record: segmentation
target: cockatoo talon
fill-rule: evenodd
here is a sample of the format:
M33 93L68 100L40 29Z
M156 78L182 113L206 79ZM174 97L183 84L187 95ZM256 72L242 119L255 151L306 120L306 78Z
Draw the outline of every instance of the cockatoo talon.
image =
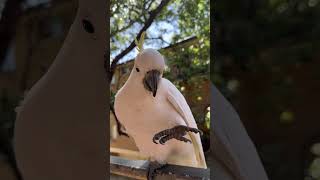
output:
M202 137L203 133L200 129L194 128L186 127L186 131L192 132L195 133L199 133Z
M159 134L161 135L157 134L153 137L153 141L155 144L159 144L155 141L158 141L161 137L163 135Z
M153 138L153 142L156 144L158 144L155 139L156 138Z
M160 133L155 134L153 138L153 142L156 144L159 144L155 141L157 141L165 137L169 134L171 133L172 129L168 129L164 130L159 132ZM165 143L165 139L163 142Z
M192 141L182 136L180 137L176 137L176 139L187 143L192 143Z
M147 180L153 180L156 172L157 170L161 169L167 165L165 164L161 164L157 162L150 162L149 166L148 167L147 176Z
M190 132L203 134L202 133L202 131L196 128L191 128L187 126L181 125L179 125L172 128L164 130L156 134L153 138L153 142L156 144L159 144L155 141L159 140L159 142L162 146L163 145L168 141L171 139L175 139L180 141L188 143L192 143L192 141L184 137L188 131Z
M186 131L187 132L199 133L201 135L204 133L200 130L196 128L191 128L187 126L182 125L178 125L174 127L173 128L164 130L156 134L153 138L153 142L156 144L159 144L155 141L159 140L159 142L162 146L163 145L169 140L174 138L174 139L188 143L192 143L191 140L188 139L182 136L186 135Z

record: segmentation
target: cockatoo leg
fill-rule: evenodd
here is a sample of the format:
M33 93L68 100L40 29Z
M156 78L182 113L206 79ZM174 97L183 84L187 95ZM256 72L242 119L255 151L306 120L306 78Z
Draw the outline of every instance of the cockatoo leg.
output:
M159 163L156 161L150 161L150 163L148 167L147 176L147 180L153 180L154 178L154 176L157 170L164 168L167 164L163 164Z
M171 139L176 139L180 141L187 142L191 142L192 141L182 136L185 136L187 132L200 133L202 136L203 132L202 131L196 128L192 128L187 126L181 125L180 125L173 127L174 128L164 130L154 135L153 140L154 144L159 144L155 141L159 141L160 144L164 144Z

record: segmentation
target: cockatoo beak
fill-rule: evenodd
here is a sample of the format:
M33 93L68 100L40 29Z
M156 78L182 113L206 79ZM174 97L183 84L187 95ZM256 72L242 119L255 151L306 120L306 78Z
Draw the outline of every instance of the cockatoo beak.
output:
M152 92L152 93L155 98L157 91L158 87L158 83L160 79L160 73L161 75L160 71L156 70L150 70L152 71L148 71L145 76L143 80L143 82L145 89L151 92Z

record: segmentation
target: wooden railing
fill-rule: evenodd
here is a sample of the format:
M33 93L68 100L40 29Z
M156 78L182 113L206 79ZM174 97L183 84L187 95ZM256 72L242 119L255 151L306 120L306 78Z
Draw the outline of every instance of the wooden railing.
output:
M110 171L113 175L114 174L127 177L136 179L145 180L146 178L147 170L149 163L149 161L143 160L131 160L116 156L110 156ZM208 169L196 168L183 166L173 165L169 165L156 172L155 177L157 179L163 179L168 180L172 179L191 180L209 180L210 178L210 170Z

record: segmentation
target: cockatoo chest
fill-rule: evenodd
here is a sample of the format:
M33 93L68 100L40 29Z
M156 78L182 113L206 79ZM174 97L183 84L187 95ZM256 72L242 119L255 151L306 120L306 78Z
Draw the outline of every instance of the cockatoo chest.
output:
M169 101L166 93L167 93L166 89L160 85L156 96L155 98L150 94L141 95L137 94L134 94L133 88L124 88L118 92L115 103L115 108L117 117L128 133L134 140L141 153L154 159L160 162L170 161L171 157L184 159L184 163L191 164L195 161L194 156L190 156L193 152L192 144L186 143L173 139L169 141L164 145L155 144L152 140L155 134L164 130L172 128L177 125L182 125L184 121L182 117Z
M177 115L173 110L167 100L163 97L158 96L153 99L149 98L142 100L131 101L127 105L127 112L124 116L123 120L124 125L128 127L128 131L132 131L131 134L154 134L164 129L174 127Z
M156 97L151 96L146 98L142 98L138 96L124 96L120 98L118 96L118 100L116 108L116 112L119 120L123 125L130 136L132 136L134 140L140 151L149 151L149 149L159 149L159 146L156 146L152 141L153 136L157 133L163 130L171 128L177 125L180 120L181 116L177 113L167 99L164 93L160 91L158 92ZM175 140L167 143L169 145L162 151L169 151L171 146L173 149Z

